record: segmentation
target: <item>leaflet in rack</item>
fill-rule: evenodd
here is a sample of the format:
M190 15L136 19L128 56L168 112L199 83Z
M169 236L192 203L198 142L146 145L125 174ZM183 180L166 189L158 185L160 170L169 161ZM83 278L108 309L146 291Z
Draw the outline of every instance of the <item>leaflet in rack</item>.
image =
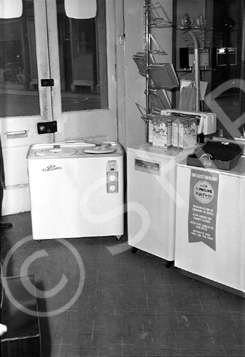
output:
M146 64L145 53L143 52L139 52L134 55L133 54L133 59L135 62L138 68L139 72L142 76L145 76L146 74Z
M160 89L160 88L167 89L172 89L178 87L179 87L179 81L174 68L172 64L170 63L155 63L149 65L149 73L152 80L154 84L155 88Z
M139 72L142 76L146 76L147 70L148 70L146 64L146 56L145 52L137 52L134 56L133 54L133 59L135 62L138 68ZM149 55L149 64L153 64L155 61L153 56L151 55Z
M152 114L153 113L161 114L161 110L166 109L170 109L171 107L171 105L169 99L165 90L163 89L150 89L149 92L149 106L151 110Z

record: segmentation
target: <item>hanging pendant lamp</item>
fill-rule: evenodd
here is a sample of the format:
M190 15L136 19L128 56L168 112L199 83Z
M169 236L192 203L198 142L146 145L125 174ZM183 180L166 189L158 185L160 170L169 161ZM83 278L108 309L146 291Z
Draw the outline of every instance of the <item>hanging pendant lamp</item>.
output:
M71 18L78 19L88 19L96 17L97 7L97 0L65 0L65 7L66 15Z

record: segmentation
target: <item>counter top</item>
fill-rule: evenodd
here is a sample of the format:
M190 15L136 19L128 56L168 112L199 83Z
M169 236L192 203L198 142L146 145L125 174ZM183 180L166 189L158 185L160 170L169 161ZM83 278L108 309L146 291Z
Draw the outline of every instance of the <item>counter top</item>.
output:
M191 168L195 168L197 170L205 170L214 172L218 172L220 174L236 176L240 176L243 178L245 178L245 156L243 155L242 155L239 160L237 165L230 170L225 170L213 168L208 168L195 166L191 166L187 165L187 158L186 158L176 165L181 166L186 166Z
M147 143L141 145L129 147L128 146L127 151L132 151L137 152L137 149L140 153L140 151L157 155L168 158L177 158L181 160L181 159L185 158L194 151L195 147L188 148L184 150L183 149L179 149L175 147L162 148L160 147L154 146L151 144Z

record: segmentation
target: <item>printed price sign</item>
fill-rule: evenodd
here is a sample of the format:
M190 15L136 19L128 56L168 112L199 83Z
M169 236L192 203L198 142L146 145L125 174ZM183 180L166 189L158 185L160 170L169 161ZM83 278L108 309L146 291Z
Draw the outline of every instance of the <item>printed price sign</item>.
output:
M189 243L198 242L203 242L214 250L216 250L216 227L217 205L218 192L219 178L218 174L207 171L191 170L190 190L189 213L188 225L189 237Z

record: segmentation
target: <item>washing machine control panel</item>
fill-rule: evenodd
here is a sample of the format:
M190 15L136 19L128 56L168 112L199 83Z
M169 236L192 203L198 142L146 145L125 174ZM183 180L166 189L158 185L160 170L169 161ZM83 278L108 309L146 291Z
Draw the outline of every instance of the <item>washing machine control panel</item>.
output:
M118 184L118 165L116 160L109 160L107 163L107 193L117 193L119 189Z

